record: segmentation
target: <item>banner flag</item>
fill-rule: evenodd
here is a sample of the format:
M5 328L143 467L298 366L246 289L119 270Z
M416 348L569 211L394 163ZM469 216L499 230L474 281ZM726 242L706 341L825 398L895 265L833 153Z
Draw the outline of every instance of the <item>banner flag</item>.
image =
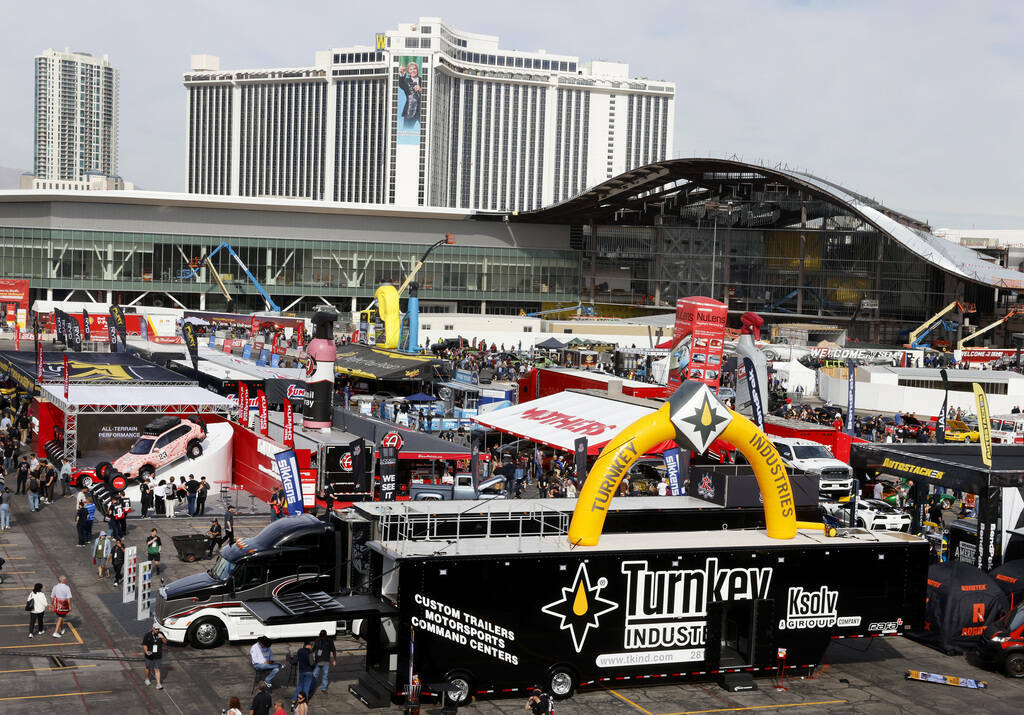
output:
M289 516L303 513L304 507L299 468L294 450L290 449L281 452L275 453L274 458L285 494Z
M257 398L259 427L260 433L265 436L268 436L269 427L268 404L266 396L263 390L257 390Z
M349 443L352 462L353 478L356 486L356 490L362 492L368 492L372 491L371 485L367 483L366 474L366 456L365 441L362 437Z
M679 448L672 448L663 451L663 456L669 481L670 496L682 496L683 494L680 467Z
M848 383L848 388L847 409L845 425L845 432L849 435L853 435L855 431L855 401L856 379L856 363L851 359L847 359Z
M396 447L379 446L379 451L380 491L381 497L381 501L395 501L397 486L397 461L399 449Z
M238 418L240 423L245 427L249 427L249 406L248 387L245 382L239 381L238 386L239 414Z
M574 470L577 485L582 485L587 477L587 458L588 442L586 437L580 437L575 440L574 445L575 449Z
M90 342L91 338L89 322L89 315L87 311L83 309L83 338L85 342Z
M287 447L294 448L294 423L293 408L290 400L284 399L284 412L283 441Z
M190 357L194 370L198 371L198 339L195 327L192 322L187 322L182 327L182 335Z
M937 418L936 431L936 442L940 444L945 443L945 435L947 419L948 403L948 371L944 368L939 371L943 382L944 398L941 411Z
M63 357L64 379L64 396L65 400L69 399L69 368L67 354L65 353Z
M110 319L113 324L117 334L121 341L122 346L126 349L127 345L127 330L125 317L122 308L115 304L111 304L109 312Z
M39 329L38 318L35 319L34 326L36 354L37 376L37 383L42 384L43 378L43 354L42 345L39 338Z
M977 416L982 452L982 459L985 465L990 469L992 468L992 452L991 429L989 410L986 395L978 383L972 383L977 407Z
M761 392L759 382L759 378L753 362L750 358L744 357L743 363L748 387L752 419L759 429L764 430L764 407L761 400Z

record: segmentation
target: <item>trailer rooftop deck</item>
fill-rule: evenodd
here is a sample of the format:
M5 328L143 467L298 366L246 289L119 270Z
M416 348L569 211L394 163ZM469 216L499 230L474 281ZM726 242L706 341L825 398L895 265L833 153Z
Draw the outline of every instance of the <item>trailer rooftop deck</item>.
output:
M598 545L593 547L572 547L565 536L497 536L484 539L376 541L369 544L372 548L392 558L470 556L495 556L522 553L578 553L620 551L679 550L729 548L746 549L822 547L860 545L888 545L924 541L920 538L902 532L855 529L845 530L838 537L825 537L820 531L800 530L795 538L786 540L770 538L763 529L730 529L708 531L645 533L604 533Z
M556 512L571 513L575 508L578 500L574 498L488 499L476 501L465 500L445 501L363 502L353 504L353 510L371 519L379 518L384 515L402 514L412 516L469 514L480 513L505 513L528 512L544 509ZM682 510L695 509L722 510L721 506L701 499L687 496L645 496L641 497L618 497L611 502L610 511L621 512L627 511Z

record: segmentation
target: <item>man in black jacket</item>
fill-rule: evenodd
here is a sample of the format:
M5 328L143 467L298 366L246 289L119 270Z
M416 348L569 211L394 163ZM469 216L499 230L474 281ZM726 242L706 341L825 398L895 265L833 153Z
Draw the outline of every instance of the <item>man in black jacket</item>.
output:
M297 684L293 699L292 706L294 707L300 692L304 694L307 698L312 687L313 675L315 665L312 646L312 641L306 640L303 645L298 651L296 655L296 662L298 666Z
M268 688L265 682L260 682L257 688L257 692L252 701L249 713L249 715L270 715L272 704L272 699L268 691Z

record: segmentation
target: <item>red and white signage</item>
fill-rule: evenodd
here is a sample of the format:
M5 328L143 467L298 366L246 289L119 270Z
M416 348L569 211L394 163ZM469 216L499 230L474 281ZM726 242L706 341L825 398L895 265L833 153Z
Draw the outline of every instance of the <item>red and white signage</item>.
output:
M254 337L257 333L258 329L258 321L257 316L253 315L251 319L250 332L250 337Z
M284 412L283 441L287 447L294 448L294 424L293 408L289 400L284 400Z
M260 433L267 437L269 430L269 419L267 398L263 390L258 390L257 393L258 416Z
M378 447L389 447L401 450L403 443L403 439L399 432L393 431L384 435Z
M652 408L601 397L571 392L563 392L473 417L474 421L482 425L566 451L574 451L576 438L586 437L588 441L588 453L595 453L627 425L653 412Z
M249 401L247 384L243 382L238 382L239 420L244 426L248 426Z
M234 346L234 340L226 338L223 342L223 352L230 354Z
M1016 356L1016 349L999 349L976 348L972 349L965 349L956 352L962 352L962 359L967 362L976 363L986 363L1000 360Z
M673 346L670 353L668 384L668 394L674 393L684 379L695 380L710 386L713 390L718 387L720 381L728 306L716 300L697 296L677 300L675 327L673 335Z

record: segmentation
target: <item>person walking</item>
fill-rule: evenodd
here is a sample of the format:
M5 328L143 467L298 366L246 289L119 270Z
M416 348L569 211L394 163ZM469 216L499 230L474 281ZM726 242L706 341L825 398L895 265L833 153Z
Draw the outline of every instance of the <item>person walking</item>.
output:
M88 515L85 527L85 544L87 545L92 542L92 533L95 517L96 506L92 497L93 496L87 494L85 497L83 502Z
M115 538L114 543L111 548L109 559L113 570L113 582L115 587L121 586L123 564L124 566L125 553L124 546L121 538Z
M52 602L52 607L57 619L52 637L58 638L64 635L65 630L65 620L72 610L72 592L70 588L67 584L67 577L62 575L52 589L50 597Z
M30 474L30 467L26 456L23 455L17 465L16 472L16 494L27 494L27 485Z
M166 638L154 622L149 632L143 637L142 644L145 662L145 685L151 685L151 674L156 682L156 690L163 689L161 678L161 670L163 650L167 642Z
M29 630L28 637L32 638L36 635L41 635L44 631L44 618L45 612L49 604L46 596L43 592L43 583L36 583L28 597L26 608L29 612Z
M282 668L283 665L274 661L272 652L270 639L265 636L260 636L250 649L250 653L251 663L254 670L268 673L264 680L264 684L268 690L272 688L272 680ZM270 702L268 694L268 707Z
M0 532L5 531L10 531L10 527L11 521L10 517L11 511L11 493L8 487L5 485L0 486Z
M195 507L197 515L201 516L205 515L205 507L208 494L210 490L210 485L206 480L206 476L201 476L196 496Z
M107 561L110 553L111 541L108 537L106 531L101 531L92 548L93 552L93 564L97 566L97 580L101 580L105 577Z
M156 528L152 528L150 536L147 539L147 556L149 561L153 563L153 571L156 575L160 575L160 563L162 543Z
M229 701L227 710L225 711L225 715L242 715L240 699L236 696L232 696Z
M67 459L62 457L60 461L61 465L58 475L62 491L62 497L66 496L71 489L70 485L70 481L72 474L72 469L70 464Z
M307 695L304 693L299 693L295 703L293 706L292 711L293 715L308 715L308 708Z
M296 689L292 701L292 707L294 708L298 700L299 695L302 694L307 696L312 686L315 663L313 657L312 641L306 640L297 652L295 657L298 668Z
M42 459L40 467L40 477L44 487L44 503L50 504L53 502L54 492L58 478L58 473L47 459Z
M38 473L30 473L27 486L27 494L31 512L38 512L40 509L40 495L42 486L38 477Z
M123 507L120 500L115 496L109 503L107 518L110 535L112 539L117 539L122 535L119 530L121 523L120 517Z
M333 639L329 637L326 630L321 630L313 645L313 656L315 664L313 675L314 680L319 680L319 686L322 693L327 693L329 682L329 670L331 666L336 666L336 647Z
M153 495L155 512L159 516L165 516L166 514L165 506L166 486L166 480L161 480L153 489Z
M149 510L153 507L153 490L148 477L140 483L140 506L142 518L147 518Z

